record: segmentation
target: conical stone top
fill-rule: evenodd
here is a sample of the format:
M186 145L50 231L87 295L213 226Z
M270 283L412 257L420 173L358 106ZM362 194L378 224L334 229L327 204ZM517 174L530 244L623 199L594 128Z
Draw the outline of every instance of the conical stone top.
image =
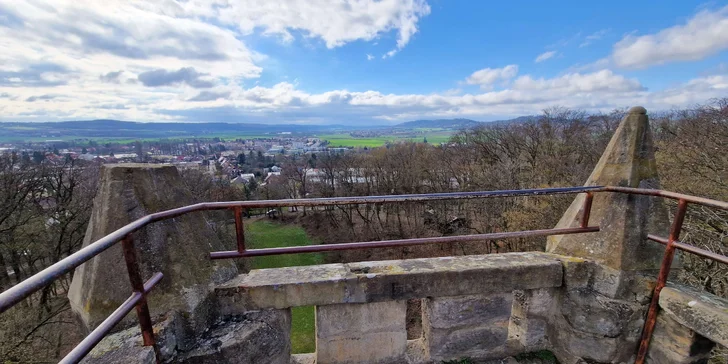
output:
M668 231L667 213L659 198L603 192L595 194L591 211L590 226L600 225L601 232L584 234L553 236L548 239L547 252L591 259L612 268L625 271L658 269L664 252L664 247L646 239L648 232L666 236ZM638 106L631 108L620 124L592 173L584 186L616 186L640 188L659 188L659 183L650 128L645 108ZM557 224L556 228L575 227L579 226L585 194L579 194Z
M210 261L208 252L218 250L229 250L234 243L220 241L204 213L193 213L154 223L133 234L139 263L143 279L149 279L155 272L162 272L165 276L149 295L149 304L153 319L177 312L182 313L193 321L205 310L205 300L212 284L222 282L237 275L237 269L233 261ZM88 245L131 222L148 214L191 204L194 199L184 187L175 166L144 164L103 165L98 189L83 246ZM89 330L94 328L125 300L132 292L120 242L75 269L68 296L72 309ZM136 318L129 315L125 324L136 324Z

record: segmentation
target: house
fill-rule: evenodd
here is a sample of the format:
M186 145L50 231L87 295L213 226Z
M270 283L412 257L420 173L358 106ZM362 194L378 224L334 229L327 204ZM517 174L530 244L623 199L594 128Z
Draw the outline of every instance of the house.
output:
M232 184L246 184L250 182L251 180L255 178L255 175L251 173L247 173L249 174L241 174L234 178L229 182Z

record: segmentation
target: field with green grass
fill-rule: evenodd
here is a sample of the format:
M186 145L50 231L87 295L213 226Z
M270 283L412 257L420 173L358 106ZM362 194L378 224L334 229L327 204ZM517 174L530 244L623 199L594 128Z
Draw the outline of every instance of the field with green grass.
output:
M423 142L426 137L429 144L436 144L444 143L448 141L452 133L451 131L434 131L430 133L426 133L416 137L407 137L395 135L388 135L377 137L363 138L353 137L348 134L334 134L318 135L320 139L329 141L329 147L348 147L361 148L366 147L371 148L384 146L388 143L392 143L400 141L406 141Z
M296 226L280 224L265 220L258 220L246 225L246 245L251 248L265 248L309 245L316 244L307 235L303 228ZM297 307L292 309L292 321L291 340L293 353L309 353L315 351L315 307L311 306ZM324 260L322 254L304 254L282 255L252 258L252 268L257 269L322 264Z

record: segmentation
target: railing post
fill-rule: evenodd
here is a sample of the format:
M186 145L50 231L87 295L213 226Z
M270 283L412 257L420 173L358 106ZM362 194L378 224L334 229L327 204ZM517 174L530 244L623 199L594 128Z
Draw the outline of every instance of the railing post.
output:
M664 287L668 277L675 253L675 247L674 242L679 239L688 203L685 199L680 199L674 220L669 235L662 264L659 273L657 281L648 311L644 326L636 359L634 364L644 364L652 334L656 323L660 292Z
M592 208L593 196L593 192L587 192L586 195L583 206L581 220L581 227L583 228L588 227L591 209Z
M152 322L146 298L144 283L139 268L134 242L132 234L128 234L122 240L122 245L126 264L131 285L134 291L139 293L143 296L136 306L137 315L142 333L144 346L153 346L157 362L160 362L159 352L155 342Z
M244 226L242 216L242 208L243 207L239 206L234 207L235 225L236 230L237 250L240 253L244 253L246 248L245 249L245 245Z

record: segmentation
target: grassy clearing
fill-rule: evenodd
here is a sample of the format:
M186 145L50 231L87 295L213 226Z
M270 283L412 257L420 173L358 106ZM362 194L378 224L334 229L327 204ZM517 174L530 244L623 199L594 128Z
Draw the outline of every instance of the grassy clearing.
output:
M246 245L251 248L265 248L309 245L316 244L307 235L303 228L296 226L282 225L265 220L258 220L246 225ZM311 306L297 307L292 309L292 321L291 340L293 353L309 353L315 351L315 307ZM252 258L252 268L257 269L322 264L324 260L322 254L293 254Z

